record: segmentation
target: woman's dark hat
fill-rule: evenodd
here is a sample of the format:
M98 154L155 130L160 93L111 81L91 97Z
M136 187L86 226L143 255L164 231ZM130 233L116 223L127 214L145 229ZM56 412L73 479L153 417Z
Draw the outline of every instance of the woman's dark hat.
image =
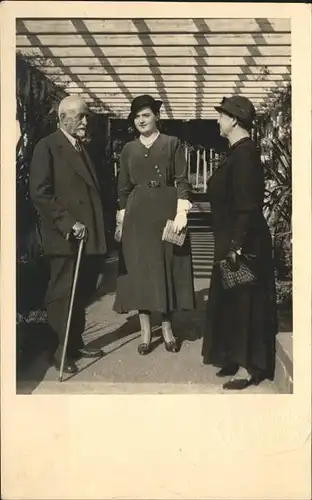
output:
M224 97L220 105L215 107L216 111L221 112L233 117L238 118L242 122L247 125L251 125L256 115L255 109L253 103L247 98L243 96L236 95L228 98Z
M133 100L131 106L131 111L128 117L129 120L134 120L135 117L138 112L142 109L146 107L148 107L152 109L152 110L155 114L159 112L160 108L162 105L162 101L158 100L155 100L152 96L148 95L140 95Z

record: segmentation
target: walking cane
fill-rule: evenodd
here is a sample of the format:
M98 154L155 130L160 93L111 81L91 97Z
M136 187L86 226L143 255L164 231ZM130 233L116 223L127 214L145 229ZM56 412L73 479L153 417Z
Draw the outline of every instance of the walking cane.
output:
M58 379L61 383L63 378L63 372L68 341L69 333L71 322L73 307L77 283L79 271L81 259L84 243L84 238L82 238L79 243L78 253L77 258L72 288L71 293L69 308L66 329L65 338L62 355L61 362L60 371Z

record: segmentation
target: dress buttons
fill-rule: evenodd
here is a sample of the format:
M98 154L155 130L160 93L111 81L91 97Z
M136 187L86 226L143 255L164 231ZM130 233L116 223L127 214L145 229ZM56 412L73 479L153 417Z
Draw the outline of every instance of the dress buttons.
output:
M148 154L146 152L144 156L145 156L146 159L148 156Z

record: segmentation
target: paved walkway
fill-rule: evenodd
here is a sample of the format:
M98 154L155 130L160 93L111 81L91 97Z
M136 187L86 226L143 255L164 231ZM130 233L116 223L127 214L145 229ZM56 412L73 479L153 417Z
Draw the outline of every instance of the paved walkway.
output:
M18 393L38 394L55 393L98 394L145 393L154 394L177 393L229 393L221 389L221 382L215 375L216 369L202 364L200 353L202 341L201 339L205 324L205 302L207 298L213 254L213 243L211 234L202 227L200 231L191 232L192 252L193 257L197 306L197 311L180 313L174 318L173 327L183 339L181 351L177 354L167 353L160 337L160 319L157 315L153 316L153 350L150 355L143 357L136 352L140 337L138 316L136 314L118 315L112 311L115 290L116 268L116 259L107 263L106 279L95 300L88 310L85 341L94 347L101 347L105 353L104 357L98 361L82 360L78 363L79 373L69 378L65 377L62 383L57 382L57 373L54 367L49 367L46 354L42 354L22 376L18 384ZM273 393L277 390L272 382L264 382L260 386L249 388L242 393Z

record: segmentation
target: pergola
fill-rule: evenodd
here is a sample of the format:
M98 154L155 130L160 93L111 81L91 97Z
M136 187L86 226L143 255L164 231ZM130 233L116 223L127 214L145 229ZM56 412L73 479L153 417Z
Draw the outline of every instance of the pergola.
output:
M143 93L148 93L163 101L161 119L216 119L215 107L225 95L241 94L251 99L259 113L277 89L287 85L291 77L291 40L290 19L232 19L219 18L169 19L87 19L75 18L41 19L17 19L16 49L30 58L48 78L65 87L66 93L82 95L94 111L107 114L113 118L127 118L132 98Z

